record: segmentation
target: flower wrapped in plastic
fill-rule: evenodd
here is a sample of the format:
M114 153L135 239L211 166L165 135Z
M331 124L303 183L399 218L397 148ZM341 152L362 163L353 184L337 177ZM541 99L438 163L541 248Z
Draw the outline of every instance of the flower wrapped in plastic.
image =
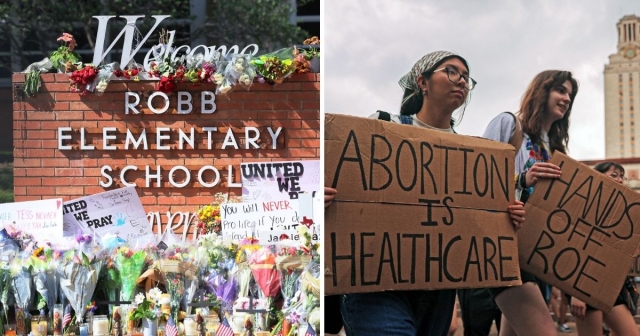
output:
M72 260L61 264L58 269L58 274L60 278L61 289L70 303L76 313L76 321L81 324L86 311L86 303L90 301L96 288L99 275L105 261L94 256L90 257L83 252L78 251L74 255Z
M232 92L236 83L231 77L227 76L225 76L221 84L217 86L215 94L217 95L221 94L225 94L226 95Z
M278 84L282 83L284 79L289 77L296 71L296 66L292 48L284 48L272 53L262 55L257 58L252 59L251 62L256 68L257 73L261 75L269 84Z
M229 63L229 61L221 57L218 61L215 61L215 66L216 70L212 77L213 77L213 82L218 86L216 90L217 94L220 86L222 86L226 79L226 69Z
M9 306L11 281L10 266L12 262L16 257L20 249L19 243L15 241L7 231L6 229L1 229L0 232L0 300L4 311L5 319L7 319Z
M281 291L285 300L283 308L285 308L289 306L293 297L299 289L300 283L299 279L304 269L311 260L310 252L303 246L301 247L296 241L286 240L280 245L277 255L275 259L277 268L280 272Z
M28 264L32 266L32 275L36 290L44 299L48 308L50 318L52 318L54 305L57 301L58 297L59 283L58 277L56 273L57 265L60 254L47 245L46 247L41 247L34 251L27 262Z
M95 88L94 93L98 96L103 95L113 75L114 76L118 77L118 74L122 73L118 62L114 62L100 67L98 70L98 73L94 81L93 86Z
M147 256L146 252L143 250L134 251L128 247L121 247L116 250L115 258L114 259L115 265L118 270L122 287L120 293L120 300L125 301L131 301L136 290L138 277L141 275L146 262Z
M266 297L267 306L269 310L273 307L274 301L280 290L280 272L277 270L275 256L269 248L264 247L252 253L249 259L249 263L253 277L261 291L261 297ZM276 316L269 316L268 320L272 320ZM269 322L267 322L266 328L270 327Z
M35 294L31 276L30 267L23 267L21 258L15 258L10 267L10 277L11 289L13 293L16 306L16 327L19 334L22 330L26 335L26 320L28 312L29 312L31 303Z
M232 310L234 302L237 296L237 292L238 282L234 276L229 276L226 278L221 274L211 273L206 280L206 284L207 288L211 293L215 295L218 301L220 301L220 307L223 312L229 312Z
M193 248L181 242L175 235L171 229L164 233L163 241L168 245L167 249L161 252L158 261L158 265L170 298L170 314L173 316L174 320L178 320L178 313L180 309L180 305L186 294L186 283L185 274L192 278L195 275L197 270L195 266L195 252Z
M250 54L234 54L231 59L227 67L226 71L227 77L232 79L232 82L240 84L244 88L248 90L252 84L256 76L255 66L251 63L252 55Z

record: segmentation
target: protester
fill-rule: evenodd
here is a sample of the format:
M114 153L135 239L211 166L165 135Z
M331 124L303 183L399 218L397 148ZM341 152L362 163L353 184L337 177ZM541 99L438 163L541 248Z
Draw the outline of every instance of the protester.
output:
M499 115L491 121L484 133L484 137L506 143L516 143L515 170L516 174L516 197L525 203L536 183L542 179L551 179L560 177L561 171L559 167L547 162L556 151L565 153L569 138L568 131L572 105L578 90L577 82L569 71L548 70L537 75L527 89L523 97L519 111L516 115L506 112ZM553 335L557 332L540 289L536 284L534 276L526 272L521 272L522 286L490 289L496 303L503 314L500 335Z
M425 335L446 336L450 329L456 294L455 290L391 291L342 295L340 302L346 335L374 335L421 336ZM380 119L454 134L451 118L454 112L468 103L470 90L477 84L469 75L469 68L465 59L451 52L438 51L426 55L415 64L410 72L402 78L399 83L404 90L404 94L400 109L400 115L393 115L383 112L373 114L370 118ZM517 203L508 207L515 225L519 225L524 219L524 212L522 203ZM330 205L337 191L325 187L325 206ZM335 309L330 306L324 309Z
M612 309L609 313L604 313L586 304L582 301L574 297L570 298L571 312L576 319L576 325L579 336L603 336L603 331L602 325L603 320L616 336L640 336L640 332L636 324L633 316L635 313L638 295L635 286L630 278L627 278L619 295L616 300ZM622 166L614 162L601 162L594 167L594 169L622 184L625 179L624 175L625 171ZM633 315L631 310L634 310Z
M566 324L566 316L568 308L568 302L566 297L561 290L556 287L550 286L549 287L551 290L550 297L548 302L550 309L554 314L556 316L557 328L560 332L567 333L571 332L571 328Z
M500 330L501 312L495 303L489 290L485 288L479 289L460 289L457 291L461 310L461 314L464 336L489 336L494 320L498 331Z

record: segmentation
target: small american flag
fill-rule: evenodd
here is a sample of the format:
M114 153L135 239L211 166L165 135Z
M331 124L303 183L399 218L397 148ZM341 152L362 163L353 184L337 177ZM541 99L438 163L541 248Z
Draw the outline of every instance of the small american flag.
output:
M308 327L305 333L305 336L317 336L316 332L314 330L311 326L312 325L308 324Z
M69 303L65 308L64 314L62 322L62 328L63 330L70 324L72 320L71 311L71 306Z
M168 336L178 336L178 330L175 324L172 313L171 313L168 321L165 327L165 335Z
M216 336L234 336L234 334L233 330L230 326L226 318L224 318L222 322L219 326L217 331L216 332Z

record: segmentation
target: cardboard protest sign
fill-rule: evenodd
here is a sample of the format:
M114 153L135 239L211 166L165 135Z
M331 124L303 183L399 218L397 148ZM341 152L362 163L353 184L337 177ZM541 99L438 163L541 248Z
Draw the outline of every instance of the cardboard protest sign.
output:
M600 173L560 153L555 153L551 162L561 167L562 175L560 179L542 180L538 183L525 208L527 220L518 232L518 246L520 250L520 267L546 282L598 309L607 312L611 309L629 271L633 256L637 255L640 244L640 195L632 190Z
M297 230L300 225L305 225L310 230L317 233L318 229L313 227L313 221L308 221L306 216L301 214L298 200L294 200L267 201L232 203L221 204L221 217L222 235L224 239L229 239L237 241L250 237L258 239L261 244L267 245L276 243L282 239L286 239L282 235L287 235L289 239L298 234ZM307 212L311 213L310 208Z
M128 187L108 191L64 202L63 209L65 228L65 236L75 236L78 228L86 234L95 234L101 238L106 234L114 234L126 240L131 241L146 238L153 239L153 233L145 211L134 187Z
M302 161L270 162L250 162L241 164L243 197L243 201L266 201L288 199L297 199L300 192L311 193L313 197L320 187L320 160L304 160Z
M389 122L348 116L325 114L325 185L338 189L335 201L325 212L325 295L392 290L436 289L509 286L520 285L517 246L514 228L507 210L509 203L514 197L514 150L512 146L484 139L468 137Z
M62 198L52 199L0 204L0 226L5 227L10 225L21 231L29 233L39 240L52 241L63 238Z

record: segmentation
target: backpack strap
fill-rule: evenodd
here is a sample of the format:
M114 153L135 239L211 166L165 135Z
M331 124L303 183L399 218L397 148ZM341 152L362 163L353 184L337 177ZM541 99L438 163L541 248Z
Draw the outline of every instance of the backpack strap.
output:
M409 125L413 125L413 116L407 115L400 115L398 116L402 124Z
M516 155L519 150L520 150L523 140L524 135L523 132L522 126L520 120L513 113L509 112L506 113L509 113L514 119L515 124L515 128L514 132L509 140L509 144L513 145L516 151Z
M412 116L404 115L398 115L399 119L402 124L413 125L413 118ZM387 112L379 110L378 111L378 119L381 120L387 121L391 121L391 114Z
M378 110L377 112L379 113L378 118L379 120L390 121L391 121L391 117L390 113L384 111Z

